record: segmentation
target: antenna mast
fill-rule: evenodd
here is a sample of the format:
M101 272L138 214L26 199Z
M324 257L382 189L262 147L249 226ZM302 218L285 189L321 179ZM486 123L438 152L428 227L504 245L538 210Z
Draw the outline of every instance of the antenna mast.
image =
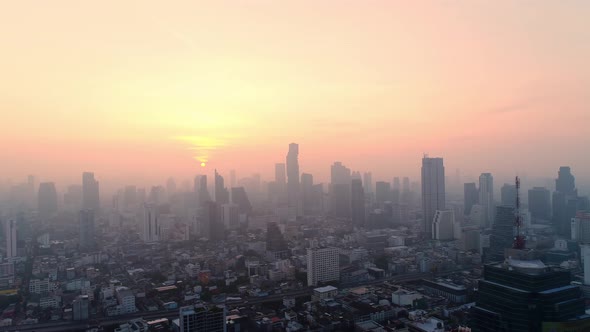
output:
M515 213L514 211L515 217L515 235L513 245L513 249L525 249L526 242L525 237L522 233L522 229L523 227L522 222L522 218L520 212L520 180L518 176L515 178L516 192L516 198Z

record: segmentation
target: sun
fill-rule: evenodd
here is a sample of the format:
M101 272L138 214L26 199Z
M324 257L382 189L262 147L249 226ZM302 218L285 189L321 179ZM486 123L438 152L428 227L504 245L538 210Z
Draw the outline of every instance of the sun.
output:
M205 167L206 165L206 163L205 162L201 162L200 166L201 164L201 167Z

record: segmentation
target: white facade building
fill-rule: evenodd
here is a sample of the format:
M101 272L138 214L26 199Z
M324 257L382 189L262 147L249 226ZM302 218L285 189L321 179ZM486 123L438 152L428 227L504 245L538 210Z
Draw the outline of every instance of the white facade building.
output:
M335 281L339 281L339 248L328 247L326 248L309 248L307 251L307 266L308 286L317 286L319 282Z

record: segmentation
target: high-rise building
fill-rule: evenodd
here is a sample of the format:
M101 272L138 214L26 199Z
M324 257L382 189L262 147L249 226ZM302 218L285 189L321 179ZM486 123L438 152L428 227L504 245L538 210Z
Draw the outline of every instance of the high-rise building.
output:
M89 299L88 295L79 295L73 302L72 304L73 318L74 321L79 321L88 320L89 316Z
M443 158L430 158L425 155L422 161L421 177L422 179L422 190L423 228L427 239L432 239L432 225L433 219L437 210L446 210L445 189L445 173L444 169Z
M82 209L91 209L96 212L100 210L99 182L94 178L94 173L88 172L84 172L82 178Z
M484 216L485 220L484 223L484 227L492 227L494 220L494 199L493 180L493 176L489 173L482 173L479 178L479 204L483 206L484 212Z
M372 174L371 172L366 172L364 173L363 174L363 188L366 194L369 195L373 193L373 189Z
M207 202L211 201L211 197L208 190L207 179L207 175L199 175L201 176L196 176L194 180L194 184L195 192L197 193L197 197L199 205L202 206L206 204L206 202Z
M91 249L95 247L95 231L94 210L81 210L79 213L79 244L81 248L87 249Z
M566 237L570 237L570 220L575 216L577 211L583 207L579 204L584 202L578 196L577 190L575 186L575 177L572 175L570 167L563 166L559 168L558 177L555 182L556 184L556 190L552 196L552 201L553 225L557 233L562 236Z
M345 166L340 162L335 162L331 167L331 186L330 195L331 211L334 216L344 218L349 218L351 214L350 208L351 196L351 170Z
M390 183L382 181L381 181L376 182L375 200L377 204L383 205L384 202L389 201L390 201L391 197L391 194Z
M514 206L507 206L501 205L496 208L496 220L492 227L492 232L490 236L490 244L489 253L487 259L489 261L500 261L504 259L505 255L505 249L513 247L514 237L515 211Z
M300 202L299 204L300 194L300 178L298 158L299 150L299 146L295 143L291 143L289 146L289 150L286 159L287 181L287 197L288 205L290 209L296 211L295 213L298 217L300 214L299 210Z
M38 212L40 217L44 219L53 216L57 212L58 208L58 201L56 188L54 182L43 182L45 183L40 183L38 193Z
M479 280L476 295L476 304L471 313L473 331L482 332L513 331L582 331L581 326L588 326L588 319L582 317L585 313L585 304L579 286L571 285L571 275L569 271L547 267L540 260L515 260L510 258L503 263L484 266L483 279Z
M362 183L360 179L353 179L351 182L351 207L352 221L354 225L360 227L364 226L366 214L365 209L365 194L363 188Z
M5 221L5 227L4 236L6 240L6 257L9 259L17 257L17 224L15 219L9 219Z
M306 173L301 173L301 187L302 199L303 211L304 215L309 215L313 213L314 198L313 195L313 175Z
M454 211L450 209L446 210L437 210L433 219L432 230L433 239L442 241L453 240L455 231L454 232L455 220Z
M161 226L159 222L159 214L156 206L152 204L144 204L143 209L143 232L142 236L144 242L156 242L160 240L160 234Z
M501 189L501 205L514 206L515 206L516 199L517 193L516 185L512 184L504 184Z
M231 189L232 191L232 201L233 203L238 205L238 210L240 214L249 214L252 210L252 206L249 199L244 187L235 187Z
M528 191L528 209L530 212L533 220L545 220L547 221L551 219L551 204L550 191L543 187L534 187Z
M232 169L231 171L230 169L230 188L232 188L236 187L236 180L237 182L236 175L236 171Z
M266 243L266 250L273 252L282 252L288 250L287 242L285 240L277 223L275 222L267 222Z
M584 212L578 212L575 217L571 219L571 240L576 241L581 244L590 244L590 213Z
M226 308L222 305L217 305L195 304L197 305L182 307L180 308L179 317L180 332L227 332L226 321Z
M239 228L239 205L231 203L221 204L222 220L223 224L226 229L235 229Z
M470 215L473 205L478 204L479 196L479 195L476 184L476 183L471 182L473 183L465 183L464 186L464 215Z
M566 166L561 166L558 172L558 177L555 182L556 184L556 191L561 192L568 195L577 195L577 190L575 184L575 178L571 172L571 168Z
M207 223L208 231L208 237L210 241L220 241L225 239L225 228L223 223L221 219L220 210L220 206L217 202L210 201L205 204L205 222Z
M307 270L308 286L317 286L318 284L333 281L338 281L340 276L339 269L339 248L325 247L323 248L311 248L307 249Z
M224 184L224 178L220 175L218 173L216 169L215 171L215 202L219 204L224 204L229 203L229 193L227 189Z

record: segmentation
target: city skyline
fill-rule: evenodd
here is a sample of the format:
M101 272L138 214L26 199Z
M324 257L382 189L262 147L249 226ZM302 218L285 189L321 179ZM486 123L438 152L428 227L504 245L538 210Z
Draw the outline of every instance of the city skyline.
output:
M417 160L422 153L444 156L449 170L459 168L474 176L484 171L495 174L543 176L564 163L577 170L580 179L590 179L590 161L582 153L584 142L575 138L590 117L587 106L590 71L584 62L590 57L585 26L590 4L579 0L575 5L545 1L509 3L394 3L377 1L370 4L332 2L238 3L221 2L198 4L184 2L162 5L149 2L121 4L109 1L93 4L64 1L64 7L36 3L32 12L27 1L9 3L0 17L0 29L19 33L0 37L8 51L0 55L2 115L0 149L3 153L2 178L15 178L32 173L60 183L73 180L73 174L89 169L109 179L149 182L172 175L187 177L201 172L201 162L208 171L241 168L241 174L261 173L265 177L272 173L274 163L282 162L284 145L296 141L302 146L300 168L320 180L329 178L329 165L338 159L352 169L371 171L375 179L397 174L418 177Z

